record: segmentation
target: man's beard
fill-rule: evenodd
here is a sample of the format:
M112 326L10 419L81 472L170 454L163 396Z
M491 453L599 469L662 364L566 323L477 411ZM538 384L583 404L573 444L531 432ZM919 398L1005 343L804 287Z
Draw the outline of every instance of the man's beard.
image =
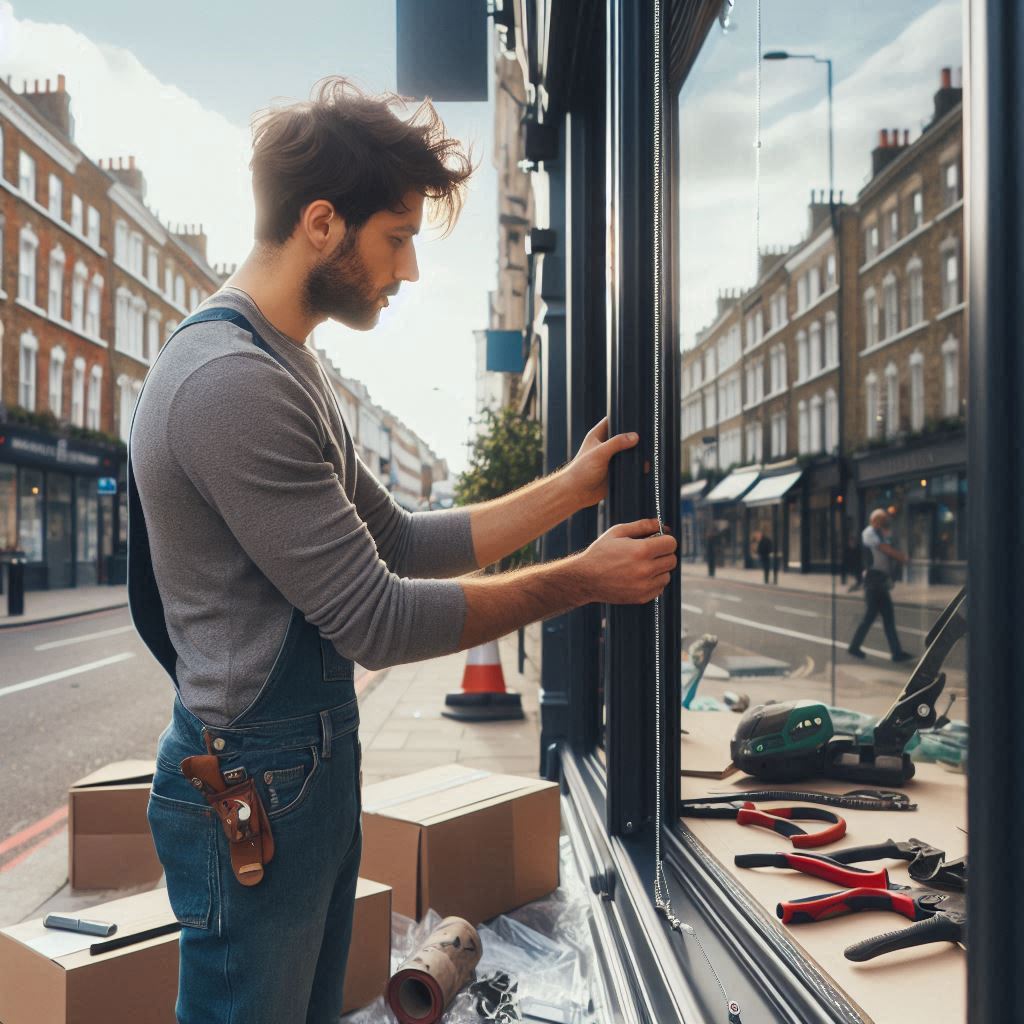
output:
M333 252L313 267L306 279L304 291L305 304L308 312L340 321L357 329L367 329L375 323L379 308L380 296L372 286L369 273L358 251L358 231L347 231Z

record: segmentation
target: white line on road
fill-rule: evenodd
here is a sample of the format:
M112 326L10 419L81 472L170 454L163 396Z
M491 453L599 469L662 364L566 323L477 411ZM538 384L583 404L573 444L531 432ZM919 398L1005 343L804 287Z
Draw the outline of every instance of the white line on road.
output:
M128 660L134 657L134 653L123 653L111 657L45 676L0 688L0 697L24 690L60 680Z
M919 629L912 627L902 625L897 622L897 629L917 636L924 637L928 636L929 631Z
M108 637L128 632L134 631L135 627L132 625L117 628L52 642L33 647L35 651L44 651L71 645L81 642Z
M685 603L681 603L681 608L685 611L687 611L697 615L704 615L703 609L693 605Z
M742 598L736 596L718 593L716 592L708 592L711 597L726 601L737 603L742 603Z
M773 609L783 612L795 615L813 618L817 618L821 617L819 613L814 612L787 606L781 606L775 605Z
M844 648L848 645L838 641L834 643L831 639L787 629L782 627L765 624L720 612L716 612L716 616L726 621L776 634L806 641L838 649ZM889 658L889 653L868 647L862 647L863 652L882 658Z

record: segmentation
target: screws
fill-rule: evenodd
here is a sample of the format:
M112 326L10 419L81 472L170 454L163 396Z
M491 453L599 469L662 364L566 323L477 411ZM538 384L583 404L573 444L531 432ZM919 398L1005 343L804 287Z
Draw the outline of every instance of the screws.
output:
M220 751L224 749L225 745L225 740L221 737L217 737L213 742L214 749Z
M920 703L917 708L917 713L920 718L927 718L929 714L931 709L930 705L924 703Z
M196 788L201 790L203 787L203 783L198 777L194 777L190 780L192 785Z

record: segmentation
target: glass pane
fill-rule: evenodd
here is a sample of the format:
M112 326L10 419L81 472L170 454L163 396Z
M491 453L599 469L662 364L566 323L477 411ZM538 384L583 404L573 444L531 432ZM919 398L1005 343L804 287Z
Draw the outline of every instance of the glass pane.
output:
M19 548L25 552L29 562L42 562L43 555L43 473L33 470L19 469Z
M92 585L97 583L98 546L99 527L97 483L95 479L79 477L76 480L76 569L78 586Z
M7 551L17 547L17 488L15 467L8 465L0 465L0 551Z

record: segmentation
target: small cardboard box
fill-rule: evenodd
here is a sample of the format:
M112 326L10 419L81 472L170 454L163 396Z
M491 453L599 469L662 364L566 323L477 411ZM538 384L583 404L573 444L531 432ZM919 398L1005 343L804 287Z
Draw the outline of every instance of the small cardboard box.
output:
M342 1014L367 1006L384 993L390 976L391 936L391 909L392 891L389 886L360 877L357 886L351 942L345 979Z
M367 786L363 792L363 848L360 875L392 886L394 911L419 920L431 908L443 916L456 915L476 924L550 893L558 886L560 811L558 784L536 779L497 774L453 764Z
M132 760L109 764L75 783L69 791L69 878L72 889L107 889L128 888L158 881L162 872L148 824L146 812L154 770L153 761Z
M94 936L44 928L40 919L0 929L0 1022L13 1024L174 1024L178 976L178 931L92 956L88 947L104 940ZM76 915L117 924L116 939L175 922L165 890L161 888L90 908Z

